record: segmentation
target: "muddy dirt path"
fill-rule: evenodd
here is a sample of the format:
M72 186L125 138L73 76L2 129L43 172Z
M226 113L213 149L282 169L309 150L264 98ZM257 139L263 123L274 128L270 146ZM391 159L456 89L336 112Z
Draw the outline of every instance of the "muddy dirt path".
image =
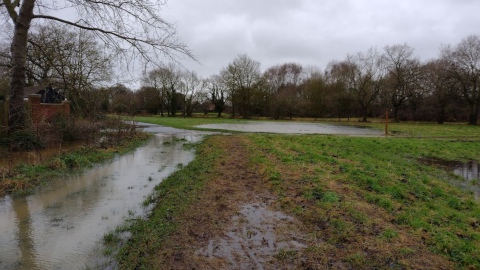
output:
M226 156L216 164L216 177L208 182L198 202L178 219L180 226L176 233L170 237L158 252L156 264L158 269L289 269L302 268L303 260L302 252L306 247L306 237L301 228L301 224L293 217L281 212L275 205L276 199L268 190L268 186L257 172L255 166L249 163L248 154L244 145L243 138L235 136L223 136L221 146L225 150Z

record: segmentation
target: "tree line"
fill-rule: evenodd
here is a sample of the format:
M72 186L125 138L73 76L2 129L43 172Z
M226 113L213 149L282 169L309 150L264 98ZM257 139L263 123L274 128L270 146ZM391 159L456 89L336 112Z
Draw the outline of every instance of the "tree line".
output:
M143 76L140 89L132 90L121 84L107 87L112 78L115 55L103 49L92 32L80 29L74 30L56 23L37 26L30 36L27 48L26 85L48 84L62 90L72 104L75 113L87 117L93 117L104 112L111 112L135 114L141 112L166 116L182 115L189 118L194 111L222 113L229 112L232 117L268 117L275 119L299 117L322 118L358 118L363 122L372 117L384 117L387 110L396 121L434 121L441 123L448 121L464 121L473 125L478 123L480 104L480 36L468 36L455 45L444 46L436 59L422 61L414 55L414 49L406 44L389 45L380 50L371 47L368 51L345 55L344 59L330 62L322 71L319 67L305 67L297 63L284 63L269 67L263 71L259 62L244 54L238 55L215 75L205 78L174 63L169 63L150 70ZM8 74L11 64L7 45L0 49L0 73ZM4 76L0 83L0 89L8 93L8 84Z
M143 81L143 85L138 94L143 96L144 100L156 100L156 105L162 116L166 108L168 115L173 115L168 110L175 99L182 97L181 103L187 108L184 113L189 116L194 108L208 105L220 116L227 108L233 117L270 117L274 119L301 117L357 117L362 121L368 121L368 117L384 117L386 112L390 112L395 121L407 120L412 121L435 121L441 124L447 121L465 121L472 125L478 124L480 104L480 36L473 35L467 37L454 46L444 46L440 51L439 57L423 62L414 55L414 49L406 44L386 46L380 51L375 48L353 54L348 54L343 60L333 61L322 71L317 67L305 67L296 63L286 63L273 66L262 72L260 62L254 60L245 54L239 55L218 73L205 79L195 78L195 83L187 86L185 74L194 73L181 71L173 64L150 71ZM151 98L144 97L148 88L151 92Z

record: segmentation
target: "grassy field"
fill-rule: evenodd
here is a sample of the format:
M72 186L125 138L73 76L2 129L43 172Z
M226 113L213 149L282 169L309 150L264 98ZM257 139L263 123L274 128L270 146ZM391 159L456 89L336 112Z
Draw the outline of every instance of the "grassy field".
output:
M418 162L419 158L466 161L480 161L480 127L457 124L442 125L401 123L390 125L393 136L374 138L363 138L316 135L293 136L260 134L256 135L239 135L245 142L252 164L256 164L259 173L269 184L269 188L277 197L278 206L285 212L299 218L309 233L308 247L302 256L322 269L334 260L347 268L360 269L430 269L440 265L444 268L471 269L480 269L480 205L470 192L462 190L452 185L450 181L462 181L459 176L438 167L423 165ZM123 229L132 231L132 238L123 246L117 258L124 268L140 268L150 256L154 256L168 235L182 227L177 218L198 198L204 188L208 188L210 178L216 174L213 164L228 155L228 151L221 153L217 152L222 136L212 136L199 146L197 159L164 181L147 201L156 205L149 219L136 221ZM139 118L137 120L184 128L213 121L229 122L233 120L162 118L149 119ZM382 123L365 124L380 129ZM109 234L107 241L116 238Z
M471 194L460 190L449 184L449 180L458 178L452 174L441 169L418 164L417 158L432 157L449 160L480 160L480 145L478 141L470 142L421 139L363 138L352 138L321 136L300 136L293 140L287 136L256 136L249 136L253 143L252 156L263 165L263 171L277 194L284 209L297 215L311 228L312 232L325 239L328 245L323 244L311 247L313 254L317 248L323 252L339 253L346 261L355 257L350 263L353 268L368 268L381 265L384 257L404 267L401 258L419 251L411 246L412 241L423 242L430 251L446 256L460 268L480 268L480 207Z

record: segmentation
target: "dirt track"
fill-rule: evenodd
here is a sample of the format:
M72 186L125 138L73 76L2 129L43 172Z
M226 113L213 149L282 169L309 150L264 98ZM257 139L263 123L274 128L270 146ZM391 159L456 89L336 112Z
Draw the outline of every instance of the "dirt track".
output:
M241 137L233 136L223 136L221 146L228 154L216 164L216 177L210 180L197 203L179 218L180 228L162 247L158 252L156 266L160 269L286 269L303 268L302 250L306 248L305 235L300 231L301 226L298 221L275 208L275 198L268 190L267 185L257 172L255 166L250 163Z

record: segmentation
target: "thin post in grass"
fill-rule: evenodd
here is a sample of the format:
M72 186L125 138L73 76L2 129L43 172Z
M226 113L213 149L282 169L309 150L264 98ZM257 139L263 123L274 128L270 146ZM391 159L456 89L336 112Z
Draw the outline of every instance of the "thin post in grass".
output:
M385 136L389 135L388 134L388 109L386 109L385 122Z

